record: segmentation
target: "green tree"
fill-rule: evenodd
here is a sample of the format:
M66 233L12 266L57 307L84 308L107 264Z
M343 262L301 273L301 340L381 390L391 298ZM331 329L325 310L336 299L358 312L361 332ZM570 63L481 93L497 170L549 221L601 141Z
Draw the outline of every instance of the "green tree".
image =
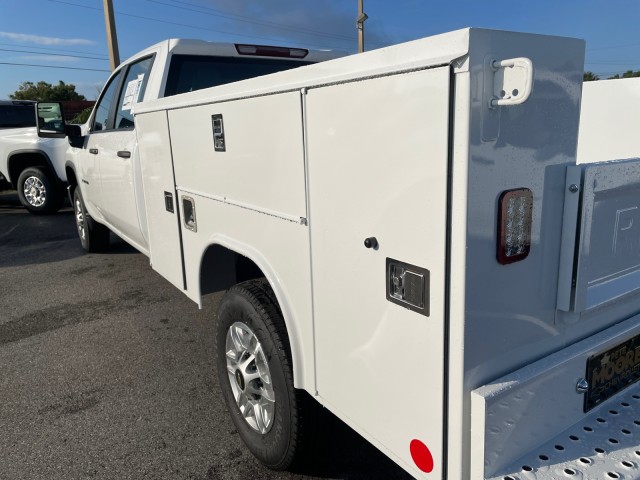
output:
M586 71L583 75L583 81L596 81L600 79L598 75L590 71Z
M17 91L9 95L12 100L18 100L53 101L86 100L84 96L75 91L76 87L72 84L67 84L61 80L56 86L43 81L35 83L27 81L20 84Z
M616 74L608 78L610 79L631 78L640 77L640 70L638 71L629 70L620 75L621 74Z
M89 108L83 110L70 120L69 119L69 123L76 124L84 124L89 118L92 112L93 107L89 107Z

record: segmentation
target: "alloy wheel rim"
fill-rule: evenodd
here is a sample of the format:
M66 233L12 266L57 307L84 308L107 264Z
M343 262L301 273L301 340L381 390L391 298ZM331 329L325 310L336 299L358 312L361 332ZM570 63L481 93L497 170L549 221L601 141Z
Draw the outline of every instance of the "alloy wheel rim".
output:
M30 176L24 181L23 188L23 192L26 199L29 204L35 207L40 207L45 204L46 198L46 189L43 183L38 177L34 176Z
M251 428L259 433L264 434L268 433L274 422L275 398L269 366L262 347L256 336L248 326L241 322L236 322L227 330L226 341L226 355L228 378L236 403L244 419Z
M81 239L84 240L86 235L85 229L84 214L82 208L81 202L77 199L75 202L75 212L76 222L78 233Z

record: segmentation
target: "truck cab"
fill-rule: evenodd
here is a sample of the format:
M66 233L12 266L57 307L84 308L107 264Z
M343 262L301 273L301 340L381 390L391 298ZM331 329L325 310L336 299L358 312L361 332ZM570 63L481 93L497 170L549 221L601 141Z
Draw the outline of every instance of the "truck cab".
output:
M148 255L148 236L136 135L132 109L136 103L171 96L302 66L340 56L336 52L322 51L310 51L306 49L239 44L224 44L197 40L169 39L141 51L124 62L114 71L102 91L84 131L78 126L68 129L71 144L65 168L76 213L89 222L78 227L100 231L93 246L102 246L108 234L94 222L107 226L140 251ZM77 202L73 197L75 190L80 198ZM93 233L87 229L85 237Z

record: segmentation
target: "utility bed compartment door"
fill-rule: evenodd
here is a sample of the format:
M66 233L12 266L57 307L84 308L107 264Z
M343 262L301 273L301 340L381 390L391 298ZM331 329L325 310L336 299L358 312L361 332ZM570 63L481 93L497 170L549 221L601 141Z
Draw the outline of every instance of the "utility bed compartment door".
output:
M449 104L449 67L443 67L308 90L305 107L308 137L310 215L317 364L317 387L320 396L341 418L417 477L429 471L433 478L441 478L443 453L445 286ZM411 454L412 447L424 472L420 472Z
M640 292L640 160L597 163L568 168L567 176L567 190L565 202L565 223L562 236L567 240L562 252L558 301L558 307L564 311L587 312ZM580 205L576 199L578 192L577 187L582 182ZM570 221L571 217L578 218L577 233L575 223ZM577 236L577 242L570 241Z
M173 162L167 115L165 111L140 114L136 118L136 128L138 136L139 152L142 171L144 194L148 223L150 261L153 268L183 292L187 287L184 280L180 231L179 209L175 186Z

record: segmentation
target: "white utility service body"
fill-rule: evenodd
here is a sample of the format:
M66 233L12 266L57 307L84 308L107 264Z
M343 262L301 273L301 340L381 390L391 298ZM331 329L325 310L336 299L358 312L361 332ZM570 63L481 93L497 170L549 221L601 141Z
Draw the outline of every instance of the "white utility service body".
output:
M617 392L612 384L615 367L635 371L640 304L638 225L629 219L638 208L638 166L634 161L575 166L585 43L580 40L474 29L466 29L397 46L169 98L139 103L134 108L140 174L136 198L148 225L144 235L153 267L198 304L211 287L206 277L226 274L230 252L248 258L268 280L282 311L290 345L295 386L308 392L416 478L480 479L637 478L639 428L632 415L640 404L637 384ZM613 390L599 394L604 379Z
M624 78L584 82L583 89L578 146L578 163L590 163L614 159L623 159L636 158L640 157L640 114L640 78Z

